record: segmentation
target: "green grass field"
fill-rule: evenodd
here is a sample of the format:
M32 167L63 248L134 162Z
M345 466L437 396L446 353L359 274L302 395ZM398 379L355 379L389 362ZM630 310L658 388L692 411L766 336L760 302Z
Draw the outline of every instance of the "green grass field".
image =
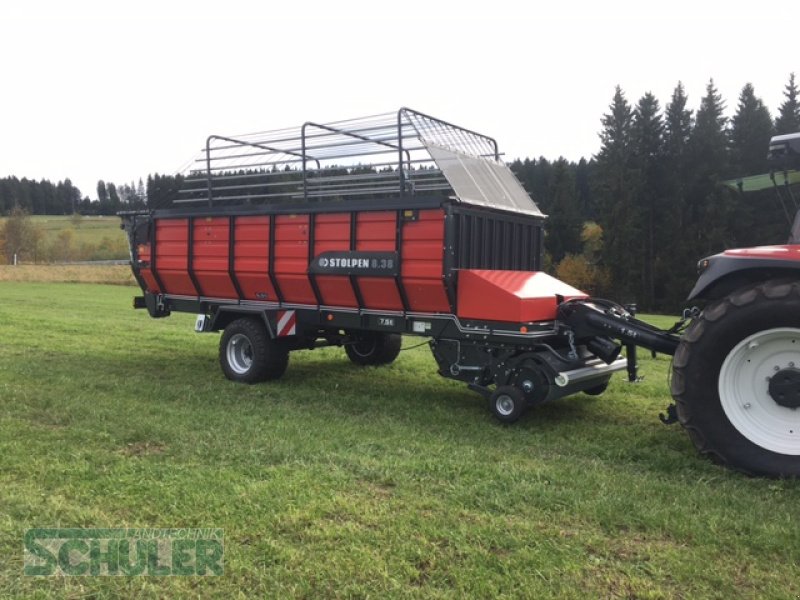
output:
M53 243L61 232L70 228L73 232L73 240L76 245L86 244L99 245L105 237L114 240L125 240L125 234L120 228L120 218L115 216L86 216L76 220L72 216L50 215L34 215L30 217L32 223L41 228L45 234L44 243ZM5 221L5 217L0 217L0 228Z
M721 469L698 456L679 426L664 427L656 417L670 401L667 384L668 358L641 356L642 384L630 385L618 374L603 397L579 395L536 409L514 427L494 424L482 400L463 386L440 378L427 348L408 350L389 368L356 368L339 348L292 354L288 373L280 382L249 387L225 381L216 362L217 334L195 335L191 314L156 321L130 307L134 289L117 286L0 282L0 597L205 597L644 598L796 598L800 593L800 485L796 482L753 479ZM23 576L23 532L32 527L220 527L226 536L223 577L96 577L38 578Z

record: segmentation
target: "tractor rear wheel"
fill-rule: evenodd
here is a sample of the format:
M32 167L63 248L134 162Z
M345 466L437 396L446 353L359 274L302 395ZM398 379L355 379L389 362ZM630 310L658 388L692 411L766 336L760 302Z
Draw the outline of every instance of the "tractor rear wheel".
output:
M284 373L288 365L288 349L278 341L270 339L264 324L255 318L245 317L231 322L225 329L220 341L219 356L220 364L225 375L230 380L248 384L280 378Z
M778 477L800 476L800 282L771 281L743 288L708 306L686 331L674 357L671 391L676 403L678 418L700 452L718 462L748 474Z
M345 344L345 351L349 359L354 363L363 366L389 364L397 358L401 349L402 338L399 334L377 333L373 334L362 334L355 337L352 341Z

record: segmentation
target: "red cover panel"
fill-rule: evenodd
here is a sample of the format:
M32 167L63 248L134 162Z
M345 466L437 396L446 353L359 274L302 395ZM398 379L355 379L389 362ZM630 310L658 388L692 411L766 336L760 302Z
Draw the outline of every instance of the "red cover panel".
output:
M318 214L315 220L315 241L314 256L331 251L346 251L350 249L350 213ZM340 275L321 275L316 277L317 286L324 304L332 306L357 307L357 301L348 276Z
M392 211L382 211L380 212L365 212L357 214L356 239L357 237L356 250L361 251L395 251L396 243L396 213ZM394 278L378 277L357 277L357 281L366 308L386 310L403 310L402 302Z
M443 276L444 228L444 211L438 210L420 210L418 220L404 223L401 262L401 272L410 310L428 312L451 312L445 289Z
M458 316L465 319L527 323L553 320L557 315L556 293L568 299L588 297L585 293L542 272L505 271L493 270L461 270L458 274Z
M163 291L171 294L196 296L197 292L188 274L188 219L158 219L156 223L156 269L165 289Z
M229 263L229 217L206 217L194 219L193 242L193 269L198 283L204 296L220 298L236 298L237 294L228 273Z
M159 293L161 292L150 267L149 266L140 269L140 276L144 281L146 291L153 293ZM151 257L151 244L140 244L137 249L137 256L139 261L147 263L150 263Z
M275 275L285 302L316 305L317 301L307 275L308 262L309 226L309 215L276 215L275 240Z
M268 275L269 256L270 216L242 216L235 219L235 233L234 264L236 276L243 294L243 299L277 301L277 296Z

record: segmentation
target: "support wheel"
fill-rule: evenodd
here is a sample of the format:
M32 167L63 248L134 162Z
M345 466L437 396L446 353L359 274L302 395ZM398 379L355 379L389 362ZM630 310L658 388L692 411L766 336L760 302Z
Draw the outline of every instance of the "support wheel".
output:
M506 423L511 423L515 422L524 414L528 407L528 402L523 391L515 386L503 385L496 388L489 400L489 407L494 416L501 422Z
M608 387L610 382L610 377L602 383L581 391L585 394L592 396L598 396L602 394L606 391Z
M353 337L352 341L345 345L345 350L348 357L353 363L361 366L390 364L398 357L401 347L402 337L397 334L376 333L378 334L361 334Z
M288 364L288 350L279 342L270 339L264 325L258 319L246 317L235 320L226 327L220 341L219 358L222 369L226 377L233 381L250 384L280 378L284 373Z
M674 357L671 391L676 403L678 418L699 451L717 462L750 474L778 477L800 476L800 282L773 281L741 289L707 307L686 331Z

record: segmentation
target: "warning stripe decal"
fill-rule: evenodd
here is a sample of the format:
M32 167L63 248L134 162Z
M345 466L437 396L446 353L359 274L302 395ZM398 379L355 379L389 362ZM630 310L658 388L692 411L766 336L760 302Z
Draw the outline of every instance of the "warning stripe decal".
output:
M278 311L277 336L280 337L295 335L296 331L296 310L287 310L285 311Z

